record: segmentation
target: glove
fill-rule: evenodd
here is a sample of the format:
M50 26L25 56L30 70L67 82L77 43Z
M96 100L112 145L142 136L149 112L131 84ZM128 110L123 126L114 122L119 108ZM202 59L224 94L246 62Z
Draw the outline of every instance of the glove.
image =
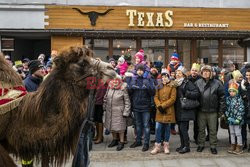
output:
M234 123L235 124L239 125L240 123L240 122L237 118Z
M159 110L161 114L165 114L167 112L161 107L163 106L158 106L158 110Z

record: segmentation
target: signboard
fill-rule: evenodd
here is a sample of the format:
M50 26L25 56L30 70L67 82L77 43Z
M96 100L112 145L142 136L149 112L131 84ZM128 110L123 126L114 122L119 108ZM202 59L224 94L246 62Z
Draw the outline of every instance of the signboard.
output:
M1 50L4 51L14 51L14 38L2 38L1 41Z

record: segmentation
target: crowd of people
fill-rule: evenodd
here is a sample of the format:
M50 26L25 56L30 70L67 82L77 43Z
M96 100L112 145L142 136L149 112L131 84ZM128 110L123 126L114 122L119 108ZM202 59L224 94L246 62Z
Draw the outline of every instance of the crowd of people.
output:
M178 126L178 133L180 137L180 146L175 150L181 154L190 152L189 122L194 121L194 139L197 146L197 152L203 152L205 145L205 141L209 141L211 154L217 154L217 136L219 121L228 129L230 146L228 153L241 154L247 147L247 127L250 117L250 63L245 63L240 71L237 65L232 62L222 69L218 67L195 63L193 64L191 69L187 70L180 61L179 56L176 52L172 54L171 59L168 65L164 67L160 58L155 62L148 62L143 50L139 50L134 56L134 63L127 62L122 55L117 61L112 58L108 61L116 70L120 77L113 80L108 83L108 89L102 88L97 89L96 104L95 110L96 134L94 138L94 143L98 144L103 142L104 134L112 133L112 140L108 147L113 147L117 146L117 151L122 150L127 142L127 128L132 125L134 129L135 141L129 148L133 148L142 146L142 151L149 151L150 139L151 134L155 134L155 144L150 154L156 154L163 151L166 155L170 153L169 144L171 135L176 135L175 126ZM250 151L250 145L248 150Z
M180 146L175 150L181 154L190 152L189 122L193 121L194 141L198 145L197 152L203 152L205 145L205 141L209 139L211 154L217 154L217 136L219 121L228 129L230 146L228 150L229 153L238 154L243 153L243 149L247 149L247 127L250 123L250 63L245 63L239 71L237 64L231 63L222 69L208 65L194 63L190 70L186 69L180 60L178 53L174 52L168 65L164 66L160 55L156 62L149 62L141 48L134 56L134 61L128 62L123 55L117 60L112 58L108 61L114 68L119 75L119 77L112 80L105 84L98 87L96 93L94 118L95 124L95 135L93 139L95 144L103 143L104 134L112 133L112 140L108 147L116 147L117 151L122 150L127 142L127 130L130 125L134 128L135 141L129 148L134 148L142 146L142 152L149 151L151 133L155 135L154 142L154 146L150 153L154 155L163 151L166 155L170 153L170 136L178 134L180 138ZM9 56L4 57L9 63L23 79L26 88L28 92L36 91L41 83L52 70L52 59L45 63L45 57L42 53L36 60L30 60L26 58L18 62L12 63ZM58 54L54 50L51 56L52 58ZM177 133L175 129L177 124L178 128ZM248 150L250 152L250 144Z

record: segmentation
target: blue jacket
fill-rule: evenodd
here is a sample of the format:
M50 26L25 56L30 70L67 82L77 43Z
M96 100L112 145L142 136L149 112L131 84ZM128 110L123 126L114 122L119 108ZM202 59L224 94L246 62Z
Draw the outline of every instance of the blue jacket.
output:
M227 118L229 126L230 125L242 125L244 122L243 115L244 117L244 104L242 99L240 95L235 95L237 96L233 97L230 96L226 98L226 109L227 107L225 114Z
M132 103L131 101L133 111L136 112L149 112L151 109L151 102L152 98L151 97L155 95L155 87L152 79L148 79L141 77L143 76L139 76L134 78L133 78L128 88L131 97Z
M31 75L28 75L26 79L24 80L24 84L27 91L30 92L36 91L43 80L40 78L36 78Z

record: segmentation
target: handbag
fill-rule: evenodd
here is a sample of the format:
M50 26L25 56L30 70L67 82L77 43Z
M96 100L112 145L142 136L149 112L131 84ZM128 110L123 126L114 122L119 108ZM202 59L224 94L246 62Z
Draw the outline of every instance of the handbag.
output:
M185 97L184 96L182 91L181 93L181 99L180 97L181 108L185 110L189 110L198 108L200 105L199 101L197 100L189 99ZM184 89L186 85L186 82L183 87Z
M188 99L185 97L181 97L180 100L181 104L181 108L185 110L189 110L198 108L200 105L199 101L198 100Z
M220 120L220 127L223 129L228 129L229 127L229 125L228 125L226 117L221 117Z
M127 117L126 118L126 123L127 127L134 125L134 120L132 114L131 114Z

